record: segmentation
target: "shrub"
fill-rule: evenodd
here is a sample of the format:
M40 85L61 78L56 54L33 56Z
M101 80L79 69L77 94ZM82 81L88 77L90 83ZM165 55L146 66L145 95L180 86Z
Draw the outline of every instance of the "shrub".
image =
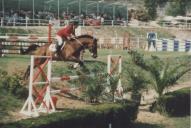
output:
M26 88L22 86L20 79L21 78L17 75L9 76L7 72L0 69L0 117L2 120L0 121L3 121L3 119L8 120L4 117L8 115L9 115L10 111L15 111L16 109L21 107L21 100L18 99L22 98L26 98L26 97L28 94L28 92Z
M13 123L7 124L3 124L2 123L1 128L10 128L8 127L15 128L17 127L22 128L60 128L64 127L64 128L68 127L77 128L87 128L85 127L92 128L96 127L103 128L108 127L109 123L111 123L113 128L118 127L124 127L129 125L133 121L136 119L138 111L138 106L136 103L127 101L129 102L127 102L122 104L109 104L95 105L95 106L84 109L77 109L73 110L69 109L64 111L65 112L54 113L47 116L42 116L37 118L33 118L20 121Z
M183 88L185 89L181 89L173 92L167 93L158 100L158 102L154 103L153 104L153 109L155 109L160 112L160 113L165 114L169 116L182 116L189 115L190 113L190 96L191 96L190 92L190 88Z
M11 76L9 76L7 72L2 70L0 70L0 87L1 91L7 94L16 96L20 98L25 98L27 96L28 92L26 88L21 84L21 79L22 79L19 75L15 74Z

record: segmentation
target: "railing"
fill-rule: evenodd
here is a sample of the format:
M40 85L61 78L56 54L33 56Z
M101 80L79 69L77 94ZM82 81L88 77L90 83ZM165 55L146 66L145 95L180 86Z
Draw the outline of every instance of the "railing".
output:
M187 21L181 22L177 22L175 23L163 21L163 22L158 23L162 26L160 27L169 28L173 28L184 29L191 30L191 23L185 22Z
M8 20L1 18L0 25L3 26L26 26L24 27L32 26L48 26L49 23L53 23L54 25L60 27L58 26L63 26L69 23L69 20L55 20L37 19L10 19ZM168 28L176 28L180 29L191 30L191 23L185 21L183 22L178 22L175 24L174 22L174 24L170 22L166 22L162 21L163 22L159 22L159 24L161 27ZM103 20L105 21L100 24L103 25L109 25L113 26L118 25L123 26L127 26L127 22L128 21L118 20ZM151 23L138 21L137 22L136 24L130 23L128 23L128 25L136 26L149 27ZM80 22L79 22L81 26L86 26L85 20L80 20Z
M10 19L8 20L1 18L1 24L0 22L1 27L4 26L27 26L25 27L32 26L48 26L49 23L51 23L56 26L63 26L69 23L69 20L53 20L37 19ZM102 23L100 24L103 25L113 25L111 26L117 25L121 25L126 26L126 21L110 20L106 20ZM80 20L79 24L83 26L87 25L85 24L85 20Z
M1 36L0 37L0 50L1 54L11 54L8 52L13 51L15 51L10 53L20 54L19 53L20 46L21 48L22 46L25 50L30 44L44 45L44 44L49 42L48 39L49 39L48 36L26 35L24 36L23 34L22 36L10 34L10 37L8 33L7 35ZM146 38L146 37L141 36L121 37L116 36L118 37L99 37L98 44L98 48L103 49L139 49L146 50L148 46L148 42ZM187 45L184 41L182 41L179 41L179 44L175 43L175 45L170 43L171 41L169 40L168 46L163 46L164 43L160 43L163 41L159 40L156 42L158 47L159 46L160 46L159 51L164 51L166 50L162 50L162 48L171 49L166 51L182 51L182 52L191 50L191 46L190 42L191 42L190 40L187 41ZM184 48L185 49L190 49L190 50L180 50ZM186 44L184 45L183 46L183 42ZM179 50L175 50L178 48L179 48Z
M11 36L6 35L4 36L0 36L0 54L20 54L20 48L22 47L25 49L32 44L43 45L46 43L48 43L48 38L47 36L41 37L35 36L37 35L20 36L12 35L11 33ZM129 49L144 48L145 44L146 45L145 41L139 41L141 40L145 40L145 39L138 37L132 37L130 41L130 42L124 40L124 37L100 37L98 43L98 48L103 49ZM127 48L126 46L125 44L127 44Z

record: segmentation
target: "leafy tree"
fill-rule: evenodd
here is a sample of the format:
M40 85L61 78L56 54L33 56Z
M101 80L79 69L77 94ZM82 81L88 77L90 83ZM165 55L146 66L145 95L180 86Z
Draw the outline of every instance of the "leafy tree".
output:
M118 82L120 77L118 74L117 76L113 75L108 75L109 85L110 91L112 95L112 100L114 103L115 99L115 93L117 89L118 85Z
M183 15L183 16L187 14L186 13L187 7L189 7L189 0L172 0L174 1L170 1L170 6L168 10L167 9L167 14L170 15L174 16Z
M86 89L84 93L85 96L88 97L88 98L91 103L95 103L99 102L99 98L101 97L105 90L106 76L105 74L95 74L95 76L90 78L88 78L88 82L89 81L87 85L86 84Z
M141 98L141 94L143 90L147 88L147 85L151 82L147 79L149 78L146 78L145 72L144 72L140 69L137 67L132 67L127 70L128 76L128 80L129 80L128 84L130 87L132 92L131 97L131 99L140 103Z
M165 6L163 5L167 3L166 2L170 1L168 0L157 0L157 4L160 6Z
M161 59L156 56L152 56L151 59L151 61L145 60L143 55L135 51L131 51L130 53L132 57L132 59L135 64L151 74L150 76L151 76L153 83L152 81L152 85L155 90L158 94L159 98L164 95L164 90L169 87L174 85L184 74L191 70L191 67L187 65L189 64L188 63L178 64L178 65L174 67L172 66L167 62L162 61Z
M77 75L80 76L78 80L77 79L78 86L79 84L82 92L82 98L86 98L84 99L87 100L92 103L96 103L99 102L99 98L101 98L103 93L104 93L106 85L106 82L107 74L105 74L99 73L102 71L99 66L95 66L91 71L87 68L85 67L82 69L77 71ZM90 74L88 77L87 74Z
M148 14L149 15L151 20L154 20L157 16L157 9L156 11L157 7L157 0L144 0L145 6L146 10L147 8Z

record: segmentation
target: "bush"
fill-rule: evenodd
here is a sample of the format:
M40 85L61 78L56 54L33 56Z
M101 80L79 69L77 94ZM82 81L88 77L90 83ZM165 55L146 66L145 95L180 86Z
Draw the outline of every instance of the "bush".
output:
M105 128L108 127L109 123L111 123L113 128L118 127L124 127L129 125L133 121L136 119L138 111L138 106L136 103L128 101L122 104L109 104L95 105L95 106L84 109L77 109L73 110L69 109L64 111L65 112L54 113L47 116L42 116L37 118L33 118L20 121L14 123L6 124L1 125L1 128L18 128L16 127L23 128L63 128L61 127L67 128L71 128L69 127L76 128L87 128L85 127L92 128L97 127L101 128Z
M190 96L191 96L190 92L190 88L186 88L182 89L172 92L166 94L159 99L157 103L153 103L153 108L151 109L155 109L161 113L169 116L181 116L190 115Z
M19 98L26 98L28 94L28 92L26 88L21 84L21 79L22 79L19 75L15 74L11 76L9 76L7 72L2 70L0 70L0 88L1 92L3 92L10 95L17 96Z
M0 118L6 120L5 117L5 116L9 115L10 111L14 111L18 108L20 108L22 103L20 99L23 98L24 100L28 94L28 93L27 89L23 86L22 86L21 82L21 78L17 75L15 75L9 76L7 72L0 69L0 102Z

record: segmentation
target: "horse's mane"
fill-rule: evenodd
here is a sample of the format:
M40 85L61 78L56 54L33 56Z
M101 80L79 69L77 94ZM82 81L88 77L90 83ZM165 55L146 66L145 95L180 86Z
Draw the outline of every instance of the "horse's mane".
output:
M82 35L76 37L78 38L95 38L93 36L86 34Z
M76 37L76 39L82 38L89 38L94 39L94 37L90 35L86 34L85 35L81 35ZM71 41L74 41L75 39L71 39Z

